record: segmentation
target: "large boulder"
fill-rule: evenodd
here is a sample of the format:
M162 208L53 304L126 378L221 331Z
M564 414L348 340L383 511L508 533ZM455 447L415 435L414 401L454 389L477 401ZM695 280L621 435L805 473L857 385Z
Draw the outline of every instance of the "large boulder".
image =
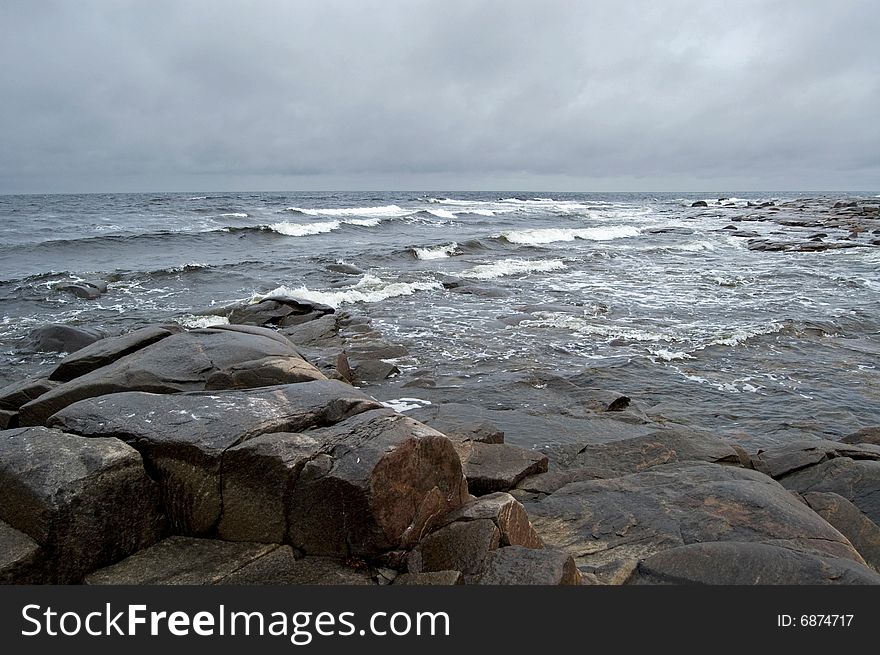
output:
M857 507L874 523L880 525L880 461L838 457L794 472L780 479L781 484L787 488L803 494L810 492L820 492L835 493L847 499Z
M12 527L3 521L0 521L0 584L37 584L43 581L43 573L42 552L38 543L28 536Z
M477 496L499 491L507 491L513 488L522 480L530 475L546 472L548 468L548 457L539 452L508 444L498 444L475 441L463 441L456 445L468 483L470 492Z
M164 504L175 531L185 534L201 534L213 529L220 517L222 502L221 466L224 453L230 448L259 435L277 431L295 432L336 423L358 413L381 407L377 401L347 385L334 381L323 380L311 382L241 391L200 392L168 395L131 392L107 395L74 403L52 417L49 422L53 426L89 437L113 436L129 443L141 452L148 466L161 485Z
M751 457L754 468L774 478L778 479L793 473L836 458L847 458L857 460L867 460L880 461L880 446L869 444L851 444L825 440L809 440L807 441L796 441L762 450Z
M117 560L158 540L165 525L160 509L158 487L146 473L141 456L131 447L116 439L90 439L41 428L21 428L0 433L0 518L18 531L23 532L41 546L46 560L45 582L60 583L78 582L85 573Z
M493 551L490 555L484 571L476 582L483 585L581 585L581 575L571 555L559 550L545 549L537 550L520 546L508 546Z
M575 557L579 567L598 567L647 558L662 551L694 543L717 541L768 543L809 555L848 559L859 564L865 563L845 537L774 480L756 471L709 463L676 463L655 467L647 471L614 478L571 483L538 501L524 503L533 525L547 546L564 550Z
M41 425L50 416L73 402L107 394L129 391L142 391L156 393L175 393L216 388L234 378L238 386L249 387L322 379L323 375L303 360L292 346L264 336L228 330L204 329L174 334L61 385L23 406L20 411L20 425Z
M231 324L239 324L259 326L266 325L290 325L295 324L305 316L315 318L328 314L334 314L335 308L319 303L293 297L271 296L255 302L231 307L225 312Z
M880 584L880 576L863 565L850 560L821 555L808 554L768 543L742 542L708 542L690 544L656 553L640 563L636 572L629 582L633 584L701 584L724 585L757 585Z
M35 399L54 388L57 384L45 378L38 378L32 379L28 378L11 384L0 389L0 409L12 411L16 411L23 405Z
M810 507L829 523L846 536L868 565L876 571L880 571L880 527L868 518L852 503L838 494L822 492L807 492L803 497Z
M287 517L289 542L307 554L341 556L372 557L384 551L407 547L416 542L447 512L460 506L467 499L467 485L452 443L442 434L405 416L384 409L364 413L332 427L312 432L309 436L324 443L318 454L305 463L292 488Z
M492 519L479 519L471 521L457 521L443 527L424 538L407 556L407 570L412 573L434 572L453 570L462 572L466 579L482 574L488 563L491 553L500 546L500 532Z
M871 426L869 427L865 427L847 435L840 440L842 443L855 444L869 444L880 445L880 426Z
M123 335L101 339L65 357L56 367L49 376L50 381L66 382L109 364L124 356L141 349L170 335L182 331L178 326L151 325Z
M102 331L90 328L77 327L61 324L49 324L34 329L28 334L27 347L36 352L72 353L106 336Z
M508 493L497 492L469 501L457 509L447 514L440 523L441 527L457 521L469 521L489 519L494 522L499 531L500 541L500 546L521 546L533 549L543 549L543 543L531 524L523 505Z

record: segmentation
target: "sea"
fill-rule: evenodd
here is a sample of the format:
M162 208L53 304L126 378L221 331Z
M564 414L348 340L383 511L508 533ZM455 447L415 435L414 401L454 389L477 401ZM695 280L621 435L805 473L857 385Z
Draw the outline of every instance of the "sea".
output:
M836 438L880 420L880 246L810 252L755 251L729 228L732 217L752 215L762 203L816 202L817 194L435 192L258 193L175 193L0 196L0 385L48 372L62 355L29 351L28 332L45 323L98 327L112 334L160 321L201 328L223 320L204 311L235 302L289 294L367 317L388 342L404 345L411 353L397 362L400 382L429 375L457 401L501 407L526 406L534 421L513 440L535 446L578 437L539 427L542 415L560 414L559 387L574 380L628 396L650 421L699 427L755 447L805 437ZM96 300L80 299L58 288L79 280L106 280L109 291ZM779 238L804 228L757 221L746 224L753 236ZM416 386L408 391L413 406L430 402ZM845 230L823 229L827 239L846 238ZM565 403L577 403L577 395L566 391ZM827 194L827 206L846 194ZM690 206L702 198L708 208Z

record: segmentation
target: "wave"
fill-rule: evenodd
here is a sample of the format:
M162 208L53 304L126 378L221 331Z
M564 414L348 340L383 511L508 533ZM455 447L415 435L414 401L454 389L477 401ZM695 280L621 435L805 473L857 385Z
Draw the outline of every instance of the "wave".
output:
M179 324L188 328L207 328L216 326L229 324L229 318L222 316L204 316L189 315L174 320Z
M389 282L370 274L366 274L358 283L345 289L328 291L321 291L311 290L304 286L293 288L283 285L265 294L254 296L252 300L258 301L275 297L293 297L329 305L334 308L344 304L379 302L394 297L411 295L419 291L436 290L442 289L442 285L436 281L394 282Z
M339 229L342 226L340 221L321 222L302 224L292 223L285 221L265 226L269 229L282 235L298 237L326 233Z
M485 280L511 275L538 272L547 272L565 269L566 265L561 259L543 260L506 259L490 264L478 265L459 274L460 277Z
M406 210L394 204L385 206L373 207L331 208L310 208L288 207L285 211L311 216L344 217L350 216L363 217L372 217L389 218L403 216L410 214L412 210Z
M417 259L422 260L430 260L446 258L456 254L458 246L457 242L453 242L446 245L433 247L421 248L414 248L413 251Z
M249 214L242 212L231 212L227 213L222 213L217 215L217 217L222 218L226 217L233 218L248 218Z
M640 234L641 230L632 226L609 226L607 227L599 227L575 229L553 228L503 232L495 238L501 238L513 244L530 245L539 245L557 242L580 240L606 241L636 236Z
M456 218L456 214L451 211L443 209L429 209L424 210L429 214L439 218L454 220Z

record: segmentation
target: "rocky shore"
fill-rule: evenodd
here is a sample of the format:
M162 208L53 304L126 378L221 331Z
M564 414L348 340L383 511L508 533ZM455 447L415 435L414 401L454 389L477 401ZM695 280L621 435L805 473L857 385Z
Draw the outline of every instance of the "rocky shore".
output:
M198 329L157 324L114 337L57 325L39 329L34 336L70 353L45 378L24 380L0 390L0 576L2 583L164 584L803 584L880 584L880 430L867 428L839 442L812 439L748 452L735 442L704 431L654 422L625 396L608 392L586 399L584 409L606 437L533 450L505 443L503 429L450 403L396 411L368 393L396 375L400 347L384 341L366 319L301 299L280 297L205 312L227 318L230 324ZM415 386L431 383L415 375Z

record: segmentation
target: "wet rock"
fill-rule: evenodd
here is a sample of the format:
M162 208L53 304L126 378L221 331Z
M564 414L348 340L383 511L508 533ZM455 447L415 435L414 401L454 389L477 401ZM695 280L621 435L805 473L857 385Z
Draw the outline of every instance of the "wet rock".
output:
M489 585L577 585L581 583L581 576L571 555L562 551L548 549L536 550L520 546L508 546L496 550L491 553L483 573L479 576L478 584Z
M172 536L113 565L94 572L85 578L85 583L93 585L192 585L221 584L227 577L279 549L280 545L221 541L212 539L201 539L179 536Z
M850 560L821 555L808 554L766 543L709 542L691 544L657 553L639 564L638 571L632 582L638 584L808 585L813 584L880 584L880 576L863 565Z
M853 444L867 444L880 445L880 426L869 426L871 427L866 427L847 435L840 440L842 443Z
M470 284L464 284L448 289L450 292L466 295L472 295L480 297L493 298L502 298L510 296L510 291L497 287L492 287Z
M363 360L354 362L351 368L355 381L362 382L372 382L381 381L399 375L400 369L394 364L380 360Z
M356 266L346 263L338 262L325 266L327 271L348 275L362 275L366 272Z
M8 385L0 390L0 409L15 411L25 404L35 399L54 388L57 384L45 378L35 378L33 379L27 379Z
M175 333L180 332L181 328L174 326L152 325L131 332L121 336L103 338L65 357L51 373L49 379L53 381L66 382L107 365L122 357L147 346Z
M818 492L809 492L803 495L804 499L813 510L844 535L848 539L870 567L876 571L880 571L880 526L869 519L853 504L838 494Z
M321 318L327 314L320 312L314 311L306 314L291 314L284 317L279 324L282 327L291 327L304 324Z
M703 200L699 200L694 202L691 204L691 207L708 207L708 203Z
M285 356L283 357L268 357L232 365L225 369L217 372L208 377L205 383L205 390L240 389L255 388L294 383L322 380L327 379L317 368L298 357Z
M91 282L83 281L78 282L63 284L56 287L56 290L69 293L81 299L94 300L98 298L107 291L107 284L102 281L95 281Z
M202 534L212 529L221 516L221 464L225 450L256 436L277 431L297 432L311 428L335 424L357 413L381 407L376 401L345 384L334 381L317 381L254 390L206 392L166 395L135 392L113 394L72 404L51 418L51 425L89 437L113 436L129 443L139 450L161 486L164 505L176 532L187 534Z
M412 573L417 573L455 570L467 575L478 575L483 572L492 551L498 548L500 540L500 533L494 522L490 518L472 521L454 522L428 535L411 551L407 559L408 570Z
M792 442L762 450L751 457L755 469L777 479L797 471L826 461L830 459L843 457L857 459L880 461L880 446L868 444L849 444L827 440L809 440Z
M42 566L42 555L39 544L25 534L15 529L3 521L0 521L0 584L38 584L43 581Z
M521 546L526 548L539 549L543 548L543 543L531 524L524 508L514 497L507 493L497 492L470 501L445 516L440 525L447 525L457 521L492 520L495 524L499 531L501 546Z
M413 586L439 586L464 585L464 577L461 571L436 571L434 572L412 573L404 573L396 577L393 583L394 585Z
M104 333L98 330L89 328L81 328L60 324L49 324L35 329L30 332L27 339L26 346L33 351L40 352L72 353L104 337Z
M849 457L837 457L791 473L779 480L787 488L803 494L810 492L819 492L836 493L850 501L874 523L880 525L880 461L875 460L853 459Z
M247 362L256 362L270 358L293 358L299 364L302 360L293 347L265 337L226 330L205 329L174 334L123 357L108 365L64 383L23 406L20 411L21 425L42 425L50 415L77 401L107 394L130 391L142 391L156 393L172 393L203 390L213 375L233 375ZM277 382L280 376L278 368L267 372L267 382ZM240 376L240 380L250 375L257 384L260 380L258 368ZM296 365L290 383L302 379L300 367Z
M658 466L647 471L609 479L570 483L539 501L524 503L533 525L547 547L562 549L575 556L578 566L601 566L616 561L647 558L656 553L692 543L718 541L769 543L802 553L850 559L861 564L863 560L841 534L774 480L756 471L715 464L685 462Z
M17 427L18 419L18 414L16 411L6 410L0 410L0 430L4 430Z
M332 315L326 315L303 324L282 329L282 333L297 346L324 346L341 343L338 336L338 327L336 317Z
M288 541L307 554L368 557L397 548L405 548L417 541L445 514L461 505L467 499L467 487L452 442L440 433L416 421L388 410L365 412L337 426L316 431L309 435L325 444L318 455L304 465L294 485L288 511Z
M258 326L280 323L282 319L286 317L294 311L294 307L272 300L265 300L260 302L243 306L232 311L229 316L229 323Z
M79 581L84 574L151 544L160 538L164 523L159 510L159 490L146 473L141 457L134 449L115 439L89 439L42 428L21 428L0 433L0 518L14 528L26 534L41 546L46 558L45 582L68 583Z
M294 344L285 336L274 329L264 327L248 325L228 324L224 325L218 325L211 328L213 330L222 330L235 332L268 338L276 341L283 346L287 348L294 347Z
M465 441L457 444L456 446L468 484L468 488L471 493L478 496L498 491L507 491L515 487L521 480L530 475L546 472L548 467L548 458L541 453L508 444L490 444L474 441Z

